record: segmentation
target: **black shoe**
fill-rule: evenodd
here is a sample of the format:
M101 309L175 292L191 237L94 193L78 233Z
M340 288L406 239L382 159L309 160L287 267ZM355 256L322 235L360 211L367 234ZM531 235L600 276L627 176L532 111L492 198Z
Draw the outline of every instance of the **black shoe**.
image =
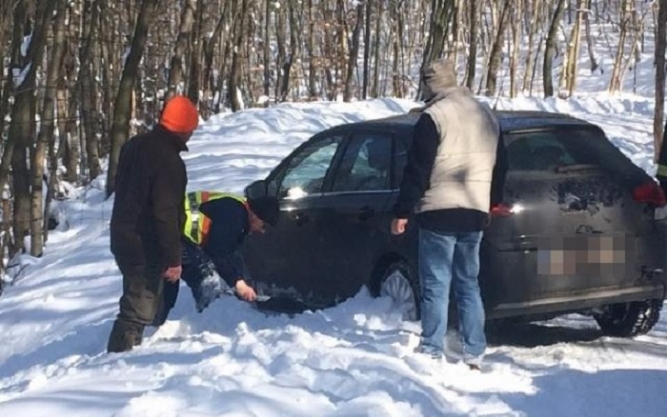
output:
M124 321L116 320L112 328L109 338L107 348L107 353L116 353L130 351L135 346L141 343L141 332L139 331L139 327L144 327L135 324L126 322Z

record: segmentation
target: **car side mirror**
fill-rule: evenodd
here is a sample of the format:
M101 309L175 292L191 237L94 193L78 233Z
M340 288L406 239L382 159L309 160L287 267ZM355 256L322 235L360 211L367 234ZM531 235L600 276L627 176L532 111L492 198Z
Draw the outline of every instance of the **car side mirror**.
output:
M268 195L267 183L263 180L258 180L251 183L246 187L244 191L245 197L251 199L255 199L266 198Z

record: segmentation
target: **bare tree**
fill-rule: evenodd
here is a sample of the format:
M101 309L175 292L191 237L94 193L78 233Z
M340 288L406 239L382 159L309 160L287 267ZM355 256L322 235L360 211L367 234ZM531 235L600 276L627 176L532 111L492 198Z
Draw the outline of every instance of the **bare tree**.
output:
M580 30L583 17L585 13L584 10L586 6L587 0L578 0L578 5L576 13L576 17L574 26L572 30L568 46L567 68L565 69L566 77L566 87L569 96L572 96L576 85L576 81L580 44Z
M667 0L660 0L658 4L659 9L658 14L656 45L655 46L655 63L656 67L655 84L655 97L654 120L653 130L654 136L654 158L656 162L661 148L664 144L662 143L664 132L663 133L664 113L665 89L665 76L666 66L665 58L667 38Z
M363 63L363 81L361 98L366 99L368 94L370 71L369 65L371 49L371 32L372 0L366 0L365 5L366 16L365 17L364 40Z
M190 45L190 52L189 56L190 60L190 69L187 96L197 105L199 102L199 98L201 84L202 62L201 58L203 51L203 44L202 39L204 19L203 15L205 6L205 2L202 0L197 0L194 30L191 34L189 45Z
M186 90L182 84L184 77L183 63L188 44L190 40L194 22L194 16L196 5L196 0L186 0L182 9L180 18L179 31L175 44L173 54L170 62L168 80L167 99L179 93L182 93Z
M349 51L349 56L344 86L344 91L343 100L347 102L351 101L352 97L352 87L354 72L356 68L357 64L360 45L360 38L361 28L363 24L364 8L363 3L359 3L357 6L357 17L352 35L351 43L351 47Z
M35 12L33 30L24 66L25 76L17 88L13 107L9 132L10 139L16 143L12 156L12 184L14 193L13 228L16 248L16 252L23 252L25 248L24 238L30 229L30 172L27 162L29 154L34 144L35 132L36 96L34 92L37 82L37 76L40 70L45 47L48 29L55 2L48 2L43 8L37 8ZM16 8L21 8L25 5L21 0ZM4 189L4 184L0 184L0 189Z
M429 34L426 47L423 58L422 67L428 63L443 56L444 46L447 39L452 21L455 16L455 12L456 0L432 0L432 12L431 16Z
M45 212L43 208L44 167L48 150L54 147L55 115L55 105L58 79L60 74L62 61L65 49L66 30L65 19L67 11L67 0L57 0L57 10L53 25L54 36L48 61L46 88L41 114L41 123L36 145L32 154L31 209L31 225L30 229L31 237L31 255L36 256L42 255L47 221L49 213Z
M500 68L502 47L507 20L509 20L509 16L513 0L505 0L500 11L498 22L489 58L489 62L486 80L486 96L492 96L496 94L497 82L497 75Z
M235 15L233 27L234 38L231 67L228 82L228 92L230 95L230 99L232 111L237 111L243 108L243 106L240 94L241 81L242 51L246 36L246 22L250 8L248 4L248 0L239 0L239 2L235 2L233 7L235 7L234 14Z
M632 16L633 4L631 0L621 0L621 6L619 11L621 18L619 38L618 44L615 56L609 88L609 92L613 93L621 89L623 71L622 67L626 41L632 20Z
M599 67L595 56L594 49L594 44L592 39L590 18L591 14L591 4L592 0L588 0L586 7L587 9L584 15L585 29L587 47L591 64L591 74Z
M522 34L521 25L521 16L523 13L523 0L516 0L511 7L515 7L510 16L512 37L511 42L510 73L510 97L516 97L518 87L517 86L518 67L519 57L519 51L522 45L520 39Z
M93 76L93 60L92 53L94 49L96 32L99 24L99 14L100 0L85 0L84 4L83 21L83 41L79 53L79 70L76 87L78 93L81 100L81 115L83 123L87 165L90 179L92 180L102 173L99 152L99 138L100 130L98 126L98 118L96 113L97 93Z
M140 61L142 57L148 33L148 29L154 17L158 0L142 0L141 6L137 20L130 50L123 68L123 72L114 106L114 113L111 134L111 148L106 188L107 199L113 194L115 187L115 180L120 149L128 138L129 132L129 124L131 112L131 102L133 89L137 76Z
M524 92L529 92L532 87L532 81L536 58L541 48L541 40L536 42L537 33L540 31L540 10L543 4L543 0L533 0L535 1L525 3L527 5L531 4L531 15L528 32L528 41L525 47L527 48L525 62L525 69L522 88ZM536 50L533 50L534 45L537 45Z
M469 12L469 40L468 59L466 85L469 89L472 89L474 85L476 71L477 57L477 38L478 40L477 31L478 19L477 0L468 2Z
M554 95L552 72L553 60L555 54L557 39L558 22L561 21L564 10L564 0L558 0L555 11L552 17L546 42L546 44L543 65L543 72L544 94L545 97L549 97Z

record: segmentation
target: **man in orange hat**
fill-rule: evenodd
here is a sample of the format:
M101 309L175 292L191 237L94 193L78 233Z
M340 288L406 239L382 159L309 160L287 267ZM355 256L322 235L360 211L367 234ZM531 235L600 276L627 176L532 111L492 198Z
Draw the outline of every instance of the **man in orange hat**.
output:
M148 133L137 135L124 144L121 150L115 182L115 194L110 229L111 250L123 277L123 289L119 304L119 312L112 328L107 347L107 352L121 352L130 350L140 341L145 326L153 321L162 295L164 281L177 283L181 275L181 233L186 218L183 197L186 189L187 177L184 163L179 153L187 150L187 142L198 125L199 117L195 106L187 97L175 96L166 103L158 125Z

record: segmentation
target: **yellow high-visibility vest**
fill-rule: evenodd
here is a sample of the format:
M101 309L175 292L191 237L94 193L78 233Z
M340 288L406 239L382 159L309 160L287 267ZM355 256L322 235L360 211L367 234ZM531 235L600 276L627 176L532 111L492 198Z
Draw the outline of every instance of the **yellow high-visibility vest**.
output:
M209 218L199 211L199 206L205 202L227 197L233 198L245 205L245 199L233 194L220 192L198 191L187 193L185 197L185 208L186 220L184 225L183 234L194 243L198 245L206 241L211 222Z

